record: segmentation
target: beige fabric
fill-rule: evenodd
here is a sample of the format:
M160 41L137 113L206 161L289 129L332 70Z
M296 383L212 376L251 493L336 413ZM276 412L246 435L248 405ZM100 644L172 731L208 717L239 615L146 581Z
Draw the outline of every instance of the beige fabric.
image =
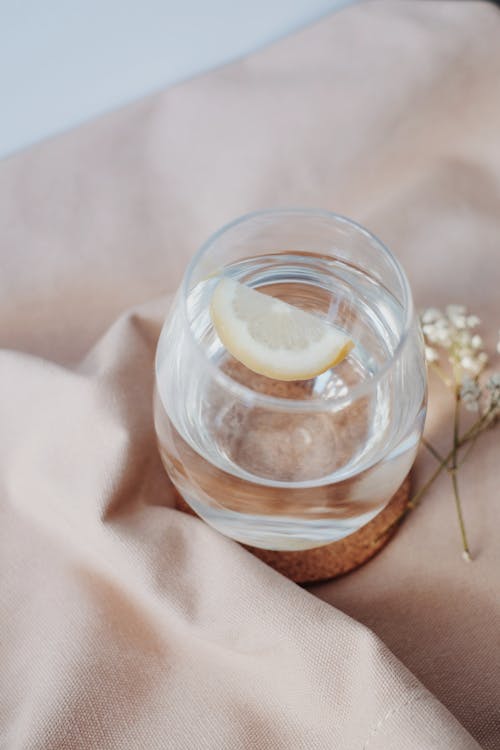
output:
M498 437L492 433L464 470L462 483L475 563L461 563L455 515L445 476L386 550L361 571L312 590L328 604L281 578L235 544L169 507L170 489L157 457L151 423L152 359L160 321L188 258L211 230L244 211L271 205L318 205L350 215L374 230L398 253L410 275L418 304L468 301L488 323L491 343L499 326L500 190L500 11L483 2L396 2L361 3L241 62L162 93L0 164L0 463L0 746L9 750L56 750L125 748L413 750L479 747L466 730L487 750L500 747L500 655ZM429 431L444 445L447 428L448 394L433 388ZM427 691L364 625L368 625L431 691ZM422 455L417 468L421 480L431 462ZM159 298L117 318L123 310Z

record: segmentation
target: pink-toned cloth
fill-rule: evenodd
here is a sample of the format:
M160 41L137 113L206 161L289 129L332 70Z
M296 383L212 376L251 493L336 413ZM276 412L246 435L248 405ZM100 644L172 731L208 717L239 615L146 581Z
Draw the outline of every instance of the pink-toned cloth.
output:
M188 259L207 235L227 220L256 207L308 204L332 209L360 220L392 247L408 270L418 305L468 302L487 324L487 339L492 346L500 323L500 11L486 2L416 2L368 2L341 12L245 60L162 93L0 163L0 571L0 748L8 750L225 749L453 750L500 747L500 512L498 497L499 436L492 432L461 471L461 485L475 562L463 564L448 478L444 476L386 549L357 573L306 591L282 578L230 540L171 508L171 488L159 460L153 432L151 406L155 344L168 302ZM449 395L434 387L428 430L444 449L449 432ZM416 482L428 475L433 458L419 458Z

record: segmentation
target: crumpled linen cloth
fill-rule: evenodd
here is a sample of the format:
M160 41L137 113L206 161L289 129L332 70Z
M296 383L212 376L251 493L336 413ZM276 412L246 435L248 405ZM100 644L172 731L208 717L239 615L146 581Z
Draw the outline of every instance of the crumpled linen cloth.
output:
M161 323L187 260L211 231L244 211L272 205L318 205L349 215L375 231L400 257L411 278L417 305L468 302L486 322L488 342L493 345L500 318L500 11L485 2L415 2L360 3L242 61L182 84L0 163L0 675L0 747L7 750L288 748L358 750L500 748L500 508L498 504L498 436L491 432L463 469L460 479L475 562L463 564L449 484L445 475L384 551L355 574L305 590L284 579L233 542L172 508L171 488L158 458L152 424L153 354ZM428 432L443 450L449 435L449 395L433 386ZM418 458L416 482L432 470L432 457Z

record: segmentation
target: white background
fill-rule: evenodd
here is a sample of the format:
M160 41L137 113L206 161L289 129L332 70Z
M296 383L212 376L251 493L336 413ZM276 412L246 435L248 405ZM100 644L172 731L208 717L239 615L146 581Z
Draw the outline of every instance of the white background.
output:
M144 95L245 54L296 29L349 2L343 0L152 0L0 0L0 157Z

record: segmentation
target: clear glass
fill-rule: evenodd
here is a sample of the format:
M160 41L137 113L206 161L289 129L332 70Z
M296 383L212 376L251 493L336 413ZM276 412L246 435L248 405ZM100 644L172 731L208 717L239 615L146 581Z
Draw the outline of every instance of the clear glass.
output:
M248 545L278 550L303 549L324 545L353 533L380 512L407 475L414 460L423 428L426 400L426 374L420 330L414 314L410 288L400 264L378 239L354 222L328 212L312 210L270 210L247 215L226 226L207 241L190 264L161 333L156 356L155 423L162 460L174 485L197 514L222 533ZM213 291L223 274L333 322L356 342L344 362L308 381L283 382L255 374L234 359L223 346L214 329L208 309Z

